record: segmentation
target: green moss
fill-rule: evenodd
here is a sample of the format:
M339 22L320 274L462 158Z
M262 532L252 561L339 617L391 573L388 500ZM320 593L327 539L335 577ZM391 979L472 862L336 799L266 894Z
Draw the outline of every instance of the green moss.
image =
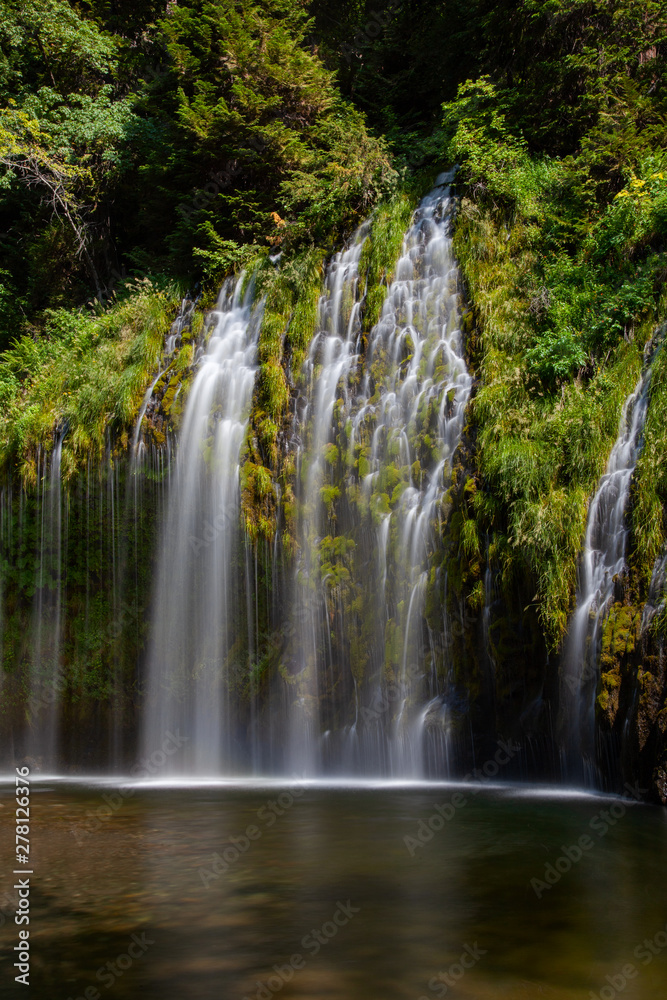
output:
M259 375L259 395L263 408L274 422L278 422L285 413L289 399L289 391L284 369L276 359L272 358L264 363L261 367Z
M379 319L389 284L393 278L393 272L400 255L404 236L417 201L414 194L401 190L390 200L382 203L378 208L373 218L371 230L362 250L359 265L359 275L360 287L367 289L363 321L364 330L369 332Z
M185 342L178 353L175 365L176 370L181 374L191 366L194 360L195 354L195 347L193 343L189 342Z
M276 468L278 464L278 449L277 444L278 430L278 426L270 417L258 412L255 416L255 420L260 446L266 457L271 468Z
M333 467L337 466L340 460L340 453L338 448L335 444L331 443L325 446L324 453L325 461Z
M602 633L601 664L602 670L617 677L620 660L633 652L637 643L641 624L641 613L631 605L616 603L611 609L603 627Z
M258 348L259 369L250 417L247 451L248 471L244 472L243 505L247 534L252 539L272 537L276 529L277 506L275 502L267 503L267 492L256 488L256 469L262 467L271 478L274 499L278 480L282 481L283 506L293 504L293 492L290 480L289 457L281 456L278 444L280 432L287 428L291 390L315 330L322 271L322 252L310 248L285 260L278 269L266 256L256 261L253 270L256 286L255 296L264 301ZM287 549L294 541L288 527L285 538ZM294 520L292 511L285 514L289 524Z
M402 480L401 471L392 465L386 465L381 470L378 479L378 492L390 493Z
M478 612L484 607L485 597L483 580L478 580L470 592L467 599L471 610Z
M316 327L318 307L323 273L323 263L322 254L316 251L311 251L301 259L298 276L294 282L294 306L288 330L287 339L290 354L289 363L290 372L293 379L297 378L300 372Z
M331 485L321 487L320 492L320 496L327 509L328 516L333 517L335 501L341 496L341 491L337 486Z
M272 471L248 459L243 465L241 471L241 510L247 536L255 543L261 538L271 540L275 533L276 494Z
M204 312L200 309L194 313L190 327L182 331L182 343L187 344L198 341L202 333L204 324Z

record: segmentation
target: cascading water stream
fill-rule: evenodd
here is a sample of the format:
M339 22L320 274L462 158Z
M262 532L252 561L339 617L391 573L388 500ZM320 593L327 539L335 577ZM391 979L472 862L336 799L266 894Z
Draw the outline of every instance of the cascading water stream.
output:
M403 250L378 323L371 333L357 421L373 425L367 489L382 481L393 489L390 527L394 530L388 588L385 580L385 618L380 641L384 641L389 620L397 625L403 637L398 683L400 690L398 710L389 731L389 766L392 774L423 776L424 770L425 737L428 732L438 765L447 764L447 707L439 693L434 695L425 707L418 705L426 690L423 679L427 658L422 639L424 633L423 612L429 573L429 559L438 549L440 504L451 481L453 457L459 444L472 382L465 365L459 315L460 298L458 272L451 251L451 216L454 205L449 188L453 175L441 175L434 190L422 200L404 240ZM382 521L378 528L380 548L385 525ZM424 437L429 437L428 455L424 448Z
M308 388L308 403L298 424L303 438L297 450L297 495L302 505L300 532L301 549L294 586L294 671L288 691L289 739L286 764L291 772L303 774L319 771L319 739L321 728L319 693L320 651L324 648L327 665L331 670L330 646L327 636L330 628L326 586L320 579L322 553L319 544L327 529L327 497L333 497L336 487L327 476L327 464L323 453L326 445L331 442L333 410L340 393L346 394L349 374L357 358L360 330L359 311L358 266L368 227L363 225L355 235L349 248L337 255L329 268L319 305L317 328L305 366Z
M450 228L453 203L449 188L453 175L443 175L414 214L378 324L371 330L363 364L356 364L361 350L356 269L362 235L334 264L321 305L320 331L311 349L309 406L303 420L301 537L302 561L296 610L306 615L297 678L309 677L309 687L301 690L301 704L309 710L311 730L300 750L300 763L360 773L415 777L425 774L427 755L435 770L446 774L448 715L442 691L430 695L425 675L430 668L424 608L431 577L429 561L439 547L441 502L451 482L453 458L461 437L472 382L465 365L459 319L459 279L451 248ZM334 730L345 731L346 697L355 707L342 748ZM327 731L321 762L316 740L318 724ZM365 666L363 677L350 658L352 653ZM357 625L362 610L372 625ZM338 637L351 636L346 649Z
M625 521L625 511L634 470L641 451L643 430L648 406L651 369L647 367L622 408L618 436L610 455L605 473L599 483L589 508L584 547L581 558L577 600L564 647L561 675L561 728L565 777L592 787L598 783L595 760L595 695L598 676L601 628L614 597L617 580L626 571L626 547L628 531Z
M207 775L233 772L242 765L242 753L236 746L236 725L229 708L229 688L242 681L234 654L238 628L239 589L235 571L240 535L240 498L239 463L246 432L256 371L256 357L261 308L253 308L252 281L245 290L243 277L235 285L227 284L219 297L217 309L207 318L211 333L186 405L171 484L153 606L152 634L148 662L147 716L143 734L144 753L158 752L169 732L187 740L183 750L164 769Z
M40 487L38 513L39 550L33 609L32 644L32 660L30 668L29 731L26 745L28 755L42 769L54 768L57 762L59 713L62 693L61 669L61 641L63 620L63 501L61 477L62 449L66 428L57 433L51 454L40 452L37 459L37 481Z

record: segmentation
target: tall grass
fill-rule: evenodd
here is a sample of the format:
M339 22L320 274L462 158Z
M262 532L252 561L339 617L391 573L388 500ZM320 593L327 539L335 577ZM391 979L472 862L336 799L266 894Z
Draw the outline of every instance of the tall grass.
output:
M163 345L178 299L176 292L159 290L146 280L138 283L129 297L98 314L82 311L56 310L48 315L44 334L37 338L25 335L0 357L0 399L3 405L0 420L0 462L6 467L18 468L26 484L35 481L36 469L35 463L38 447L49 451L53 444L55 430L67 430L63 448L63 477L68 480L89 455L102 456L108 430L115 430L120 439L132 423L151 377L158 365Z

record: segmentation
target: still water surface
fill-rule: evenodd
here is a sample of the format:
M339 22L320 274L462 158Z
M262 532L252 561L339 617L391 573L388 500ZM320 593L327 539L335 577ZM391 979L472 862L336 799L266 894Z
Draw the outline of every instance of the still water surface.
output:
M665 811L610 798L452 785L400 787L336 787L275 785L132 788L132 795L121 796L117 787L41 781L32 790L30 932L31 988L15 985L11 953L19 933L14 921L14 798L7 784L0 790L1 935L0 995L43 1000L108 997L112 1000L269 1000L415 1000L445 996L458 1000L591 1000L591 995L628 1000L667 998L667 825ZM530 880L544 880L548 863L553 886L536 891ZM624 965L635 972L620 989ZM589 843L578 862L575 844ZM416 847L418 830L431 840ZM657 955L641 945L646 938Z

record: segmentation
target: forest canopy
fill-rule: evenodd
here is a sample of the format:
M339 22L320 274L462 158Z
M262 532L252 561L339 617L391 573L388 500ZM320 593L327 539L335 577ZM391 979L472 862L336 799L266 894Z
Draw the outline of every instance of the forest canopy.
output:
M453 1L435 4L272 0L188 0L134 3L1 0L0 9L0 322L4 347L21 331L48 328L48 310L107 301L128 279L147 276L158 282L216 280L258 252L297 251L311 245L331 252L401 177L426 164L456 160L476 194L512 208L506 166L519 156L557 158L564 164L557 186L562 209L557 238L566 244L587 228L591 216L623 189L642 163L665 145L665 2L525 0L518 4Z

